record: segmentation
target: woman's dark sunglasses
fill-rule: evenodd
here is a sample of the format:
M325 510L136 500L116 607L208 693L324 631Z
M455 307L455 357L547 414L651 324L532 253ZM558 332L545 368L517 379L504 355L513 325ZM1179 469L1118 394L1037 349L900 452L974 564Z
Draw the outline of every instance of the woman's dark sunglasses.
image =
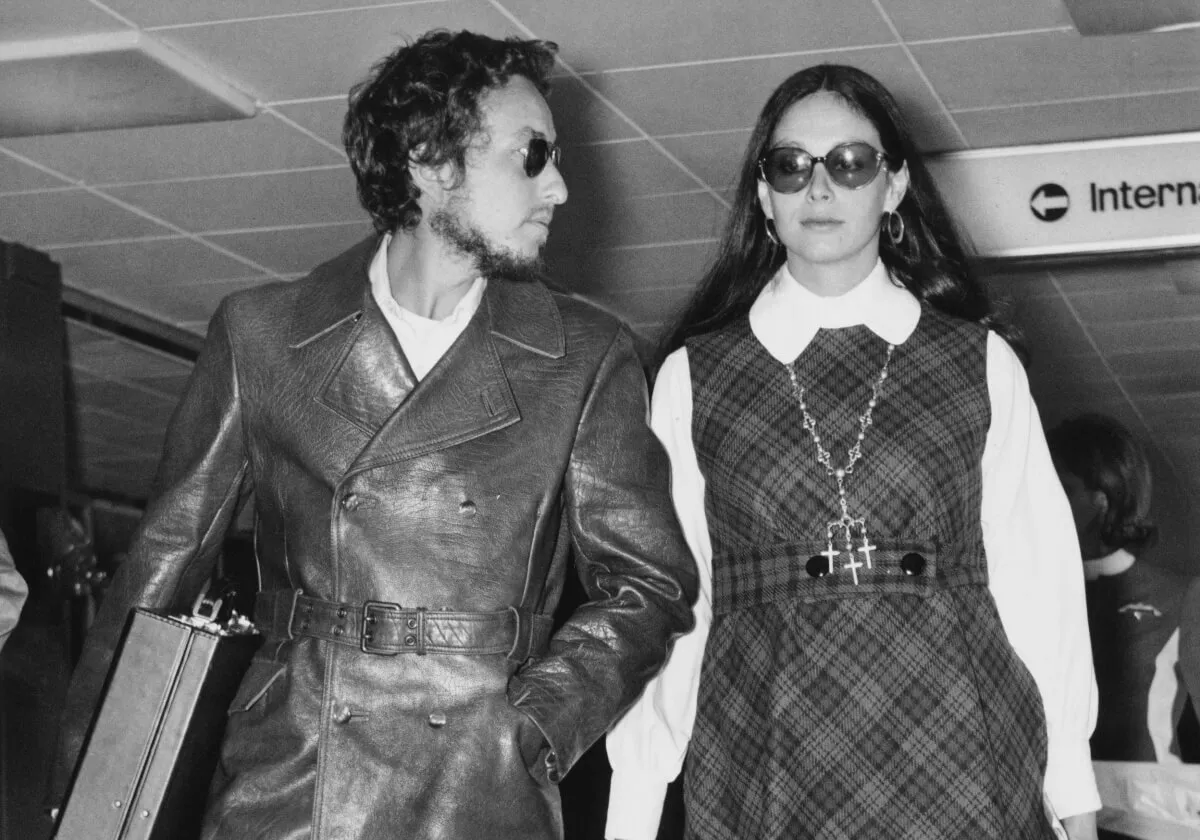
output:
M864 141L838 144L823 156L817 157L798 147L777 147L766 152L757 162L760 176L776 193L791 194L799 192L811 182L816 163L823 163L830 179L839 186L853 190L861 189L874 181L884 165L888 156Z
M561 148L542 137L532 137L526 148L520 150L524 157L524 172L530 178L536 178L541 174L548 162L553 161L557 169L560 165L561 159Z

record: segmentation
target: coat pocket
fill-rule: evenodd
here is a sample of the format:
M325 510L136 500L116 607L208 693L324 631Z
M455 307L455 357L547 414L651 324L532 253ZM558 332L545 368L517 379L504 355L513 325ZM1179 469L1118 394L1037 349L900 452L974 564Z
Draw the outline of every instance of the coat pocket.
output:
M284 674L287 666L283 663L267 660L254 659L251 663L228 710L229 715L247 712L260 704Z

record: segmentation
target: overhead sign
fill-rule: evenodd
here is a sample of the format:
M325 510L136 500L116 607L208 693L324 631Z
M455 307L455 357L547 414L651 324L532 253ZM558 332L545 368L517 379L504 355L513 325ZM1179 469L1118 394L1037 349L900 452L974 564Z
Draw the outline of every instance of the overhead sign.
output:
M926 162L954 217L982 257L1018 257L1174 248L1200 245L1200 132L1135 138L967 151L936 156Z

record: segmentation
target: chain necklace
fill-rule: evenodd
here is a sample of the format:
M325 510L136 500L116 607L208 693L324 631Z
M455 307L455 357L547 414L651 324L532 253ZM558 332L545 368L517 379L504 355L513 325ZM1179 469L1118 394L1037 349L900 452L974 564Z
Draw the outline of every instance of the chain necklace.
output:
M850 514L845 489L845 478L852 474L856 463L862 459L862 444L871 425L873 411L878 402L880 390L888 375L888 368L896 345L888 343L884 364L873 386L867 408L859 417L859 429L855 442L848 450L845 467L833 467L831 453L822 444L815 420L808 410L804 395L806 390L799 382L795 362L787 366L792 388L802 413L804 429L810 434L816 450L818 462L826 468L826 474L834 478L837 487L841 518L826 523L827 550L820 553L827 558L831 572L835 561L843 552L834 548L835 534L844 537L844 551L849 558L842 568L851 571L854 583L858 585L858 570L865 565L855 557L856 552L863 555L866 569L873 569L871 552L878 548L870 543L863 517L855 518ZM857 535L862 544L855 548L853 542Z

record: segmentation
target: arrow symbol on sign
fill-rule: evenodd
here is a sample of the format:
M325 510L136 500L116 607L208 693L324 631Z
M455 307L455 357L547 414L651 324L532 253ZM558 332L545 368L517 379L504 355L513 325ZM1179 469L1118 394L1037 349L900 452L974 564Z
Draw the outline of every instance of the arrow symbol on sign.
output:
M1041 214L1045 214L1046 210L1051 209L1065 209L1069 207L1069 197L1065 195L1050 196L1042 193L1035 197L1031 203L1034 210Z

